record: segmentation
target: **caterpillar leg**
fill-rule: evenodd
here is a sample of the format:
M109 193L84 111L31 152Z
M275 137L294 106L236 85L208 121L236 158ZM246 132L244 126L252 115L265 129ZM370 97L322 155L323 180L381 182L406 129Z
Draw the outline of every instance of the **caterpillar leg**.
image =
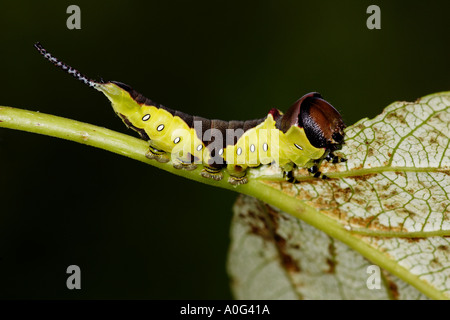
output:
M169 162L170 160L170 158L167 153L161 150L156 149L151 146L149 146L149 149L145 155L148 159L153 159L159 162L164 163Z
M314 178L328 179L328 177L320 171L317 165L313 165L313 166L307 169L309 173L313 174ZM301 180L297 180L293 173L293 170L289 171L284 170L283 172L283 176L286 180L287 182L292 183L299 183L300 181Z
M201 172L201 176L218 181L223 179L223 176L221 168L215 168L208 166L205 165Z
M227 169L229 171L230 175L228 182L233 185L239 185L248 183L248 178L246 177L247 167L245 167L237 165L229 165Z
M325 159L326 160L330 162L335 163L345 162L348 160L346 159L336 155L332 152L329 152Z
M233 185L240 185L248 183L248 177L247 179L246 175L238 177L239 176L234 176L230 175L228 182Z
M292 169L291 171L283 171L283 176L286 180L288 182L292 183L296 183L299 181L297 180L296 179L293 174L293 173Z
M183 169L189 171L195 170L197 167L197 165L196 164L191 162L187 162L181 159L176 158L173 162L173 167L177 169Z
M328 179L328 177L320 171L319 172L319 167L316 165L311 166L313 167L308 168L308 172L310 172L315 178Z

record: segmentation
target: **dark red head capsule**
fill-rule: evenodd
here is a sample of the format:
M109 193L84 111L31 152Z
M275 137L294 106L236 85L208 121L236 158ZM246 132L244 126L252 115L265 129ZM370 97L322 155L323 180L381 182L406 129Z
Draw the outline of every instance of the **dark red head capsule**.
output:
M308 139L313 146L317 148L324 148L330 151L339 150L344 142L344 131L345 125L339 112L318 93L314 92L305 95L293 104L282 118L280 124L280 130L286 132L293 125L303 128Z

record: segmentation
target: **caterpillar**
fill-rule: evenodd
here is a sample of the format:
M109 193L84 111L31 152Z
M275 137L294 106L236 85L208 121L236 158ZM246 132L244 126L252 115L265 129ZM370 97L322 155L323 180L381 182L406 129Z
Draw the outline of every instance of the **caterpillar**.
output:
M137 132L150 145L145 157L161 162L172 161L173 166L178 169L195 170L198 164L204 164L200 174L206 178L217 180L223 179L223 170L229 174L228 182L235 185L248 183L247 169L274 163L281 167L289 181L295 181L292 172L295 167L306 168L314 177L328 178L318 170L323 159L335 163L347 160L335 155L334 151L341 149L344 142L344 133L345 125L339 112L317 92L308 93L295 102L284 114L279 110L274 108L263 118L244 121L227 121L194 116L168 108L145 97L126 84L115 81L94 81L52 55L38 42L34 46L47 60L87 85L101 92L109 99L116 114L122 119L126 126Z

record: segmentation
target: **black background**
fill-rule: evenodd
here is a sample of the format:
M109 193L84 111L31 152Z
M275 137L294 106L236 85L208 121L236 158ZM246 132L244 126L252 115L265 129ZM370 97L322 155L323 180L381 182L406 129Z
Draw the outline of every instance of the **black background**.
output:
M129 84L146 96L169 107L196 115L227 120L262 117L273 106L285 111L294 101L307 92L318 91L340 111L349 126L363 117L374 117L395 100L413 100L424 95L450 89L448 1L171 1L3 1L0 5L0 104L58 115L132 134L114 114L106 98L53 67L36 52L32 45L38 40L56 56L95 79L116 80ZM67 141L0 128L0 298L202 299L231 298L226 268L231 209L237 194L177 177L147 165L110 153ZM81 267L83 289L71 291L66 288L66 268L73 263ZM372 3L381 7L381 30L368 30L366 9ZM76 3L81 9L81 30L68 30L66 7Z

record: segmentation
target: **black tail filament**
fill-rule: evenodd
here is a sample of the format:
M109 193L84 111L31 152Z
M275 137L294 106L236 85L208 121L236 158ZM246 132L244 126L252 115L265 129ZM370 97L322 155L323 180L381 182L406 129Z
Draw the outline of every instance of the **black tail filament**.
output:
M87 77L75 69L63 62L58 60L57 58L53 56L38 42L34 44L34 46L44 57L56 66L60 68L77 79L81 81L90 87L96 88L99 84L98 82L91 79Z

